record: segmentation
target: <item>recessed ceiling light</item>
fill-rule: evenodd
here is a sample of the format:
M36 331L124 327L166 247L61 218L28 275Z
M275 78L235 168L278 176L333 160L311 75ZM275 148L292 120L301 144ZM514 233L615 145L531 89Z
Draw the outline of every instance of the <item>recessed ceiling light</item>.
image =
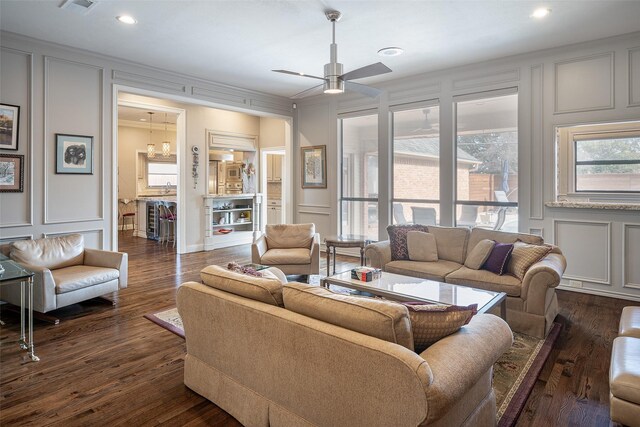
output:
M540 19L546 17L551 11L551 9L545 8L538 8L540 9L536 9L532 14L531 17Z
M387 57L392 56L396 56L400 55L404 52L402 48L398 47L387 47L380 49L377 53L381 56L385 56Z
M131 16L129 15L119 15L121 16L117 16L116 18L119 22L127 24L136 24L137 22L137 20Z

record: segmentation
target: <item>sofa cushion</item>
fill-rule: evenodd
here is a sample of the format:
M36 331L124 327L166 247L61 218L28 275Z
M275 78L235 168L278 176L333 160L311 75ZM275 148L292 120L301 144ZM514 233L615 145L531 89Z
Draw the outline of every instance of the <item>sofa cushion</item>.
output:
M384 265L384 271L397 274L428 279L443 282L446 276L452 272L460 268L462 265L451 261L440 260L433 262L405 261L393 261Z
M401 345L413 351L413 338L411 330L411 325L407 308L397 303L380 299L353 296L335 293L322 287L297 283L290 283L285 286L283 291L285 308L303 315L370 336Z
M484 239L477 244L471 251L469 251L466 257L464 265L470 269L479 270L484 264L490 255L496 242L488 239Z
M307 224L289 224L265 225L265 236L267 243L267 247L270 249L287 248L306 248L310 249L315 233L315 225L311 223Z
M82 234L72 234L70 235L32 240L23 240L13 242L10 254L11 258L20 263L52 270L77 265L82 265L84 261L84 243Z
M118 279L119 277L119 270L110 268L77 265L68 267L56 269L51 271L52 276L55 284L55 293L60 294L69 292Z
M435 238L432 234L418 231L409 231L407 234L407 243L409 259L413 261L419 261L434 262L438 260L438 255L436 242Z
M403 224L399 225L389 225L386 230L388 231L391 253L391 260L410 260L407 241L407 236L408 232L413 231L428 232L427 227L419 224Z
M521 293L521 284L520 280L513 276L509 275L498 275L486 270L474 270L464 266L459 269L446 276L446 282L452 284L463 285L496 292L504 292L510 296L519 297Z
M640 339L629 337L618 337L614 339L610 367L610 390L612 395L618 398L640 406Z
M230 271L223 267L211 265L201 270L201 278L203 283L216 289L222 290L230 293L266 303L272 305L283 306L282 289L283 285L279 279L275 276L271 277L255 277L237 273Z
M526 272L532 265L540 260L548 254L553 249L549 246L543 245L532 245L521 242L515 242L507 267L507 271L522 281Z
M496 243L492 249L491 252L482 267L482 269L487 270L498 275L502 275L506 272L506 268L508 264L510 256L513 250L513 244Z
M435 237L438 249L438 258L442 260L446 260L455 262L459 264L463 264L465 259L467 245L467 241L469 236L469 229L465 227L464 228L448 227L428 226L428 232L433 234Z
M415 352L420 353L428 347L439 340L457 331L463 326L469 323L473 315L477 313L477 304L473 304L468 306L463 306L436 304L432 304L420 302L404 302L399 304L407 307L411 321L411 327L413 335Z
M288 264L293 265L302 265L311 263L311 250L304 248L292 248L288 249L268 249L261 258L261 262L268 265L284 265Z
M534 235L521 233L512 233L492 230L476 227L471 230L468 243L467 250L470 251L482 240L487 239L495 241L498 243L514 243L519 240L525 243L539 245L544 242L542 237Z

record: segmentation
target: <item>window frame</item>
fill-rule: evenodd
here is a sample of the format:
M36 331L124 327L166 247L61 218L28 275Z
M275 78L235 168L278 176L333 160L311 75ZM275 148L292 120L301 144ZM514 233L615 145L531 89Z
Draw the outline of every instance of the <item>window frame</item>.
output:
M155 190L161 188L166 188L166 184L157 186L158 185L150 185L149 176L149 165L153 163L156 164L163 164L161 163L170 164L176 164L176 185L171 185L167 188L173 189L177 189L177 183L179 179L179 169L176 160L177 160L175 155L172 155L166 158L157 158L149 159L148 156L145 165L145 174L146 188L150 190Z
M640 120L635 121L610 122L561 126L555 127L556 143L556 201L582 201L586 199L590 201L617 202L640 202L640 191L577 190L577 140L612 139L630 137L640 137ZM633 164L640 164L640 162L632 161Z

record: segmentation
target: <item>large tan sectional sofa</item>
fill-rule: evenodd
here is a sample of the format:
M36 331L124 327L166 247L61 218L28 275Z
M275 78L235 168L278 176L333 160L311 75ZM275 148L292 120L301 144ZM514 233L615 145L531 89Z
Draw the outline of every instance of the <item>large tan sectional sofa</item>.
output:
M558 312L557 297L555 291L566 268L566 260L559 247L552 247L550 253L527 270L522 280L510 274L499 275L482 269L476 270L464 266L466 257L480 241L487 239L502 243L513 243L517 241L535 245L544 245L543 238L529 234L501 232L479 228L456 228L428 226L428 232L434 235L437 244L438 260L431 262L404 260L393 261L389 241L383 241L366 246L365 255L373 266L388 272L478 288L492 291L505 292L507 296L507 321L512 330L543 339L549 331Z
M360 304L342 297L330 298L331 292L321 287L297 283L285 284L276 278L255 278L212 266L202 270L203 283L187 282L179 288L177 296L178 309L183 320L187 351L185 359L184 383L191 389L215 403L246 426L350 426L496 426L495 394L492 388L492 366L512 344L512 334L507 324L496 316L488 314L477 315L457 332L438 341L419 354L410 349L411 330L406 307L386 301L360 297Z

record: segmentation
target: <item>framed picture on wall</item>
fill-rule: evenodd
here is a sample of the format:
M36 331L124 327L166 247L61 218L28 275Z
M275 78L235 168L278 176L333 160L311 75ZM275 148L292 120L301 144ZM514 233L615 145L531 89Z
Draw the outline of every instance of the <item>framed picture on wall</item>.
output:
M302 188L327 188L326 165L326 145L320 146L310 146L301 148L302 154Z
M89 136L60 134L56 134L56 174L93 174L93 137Z
M0 104L0 149L5 150L18 150L19 117L20 107L6 104Z
M0 192L23 192L24 172L24 155L0 154Z

